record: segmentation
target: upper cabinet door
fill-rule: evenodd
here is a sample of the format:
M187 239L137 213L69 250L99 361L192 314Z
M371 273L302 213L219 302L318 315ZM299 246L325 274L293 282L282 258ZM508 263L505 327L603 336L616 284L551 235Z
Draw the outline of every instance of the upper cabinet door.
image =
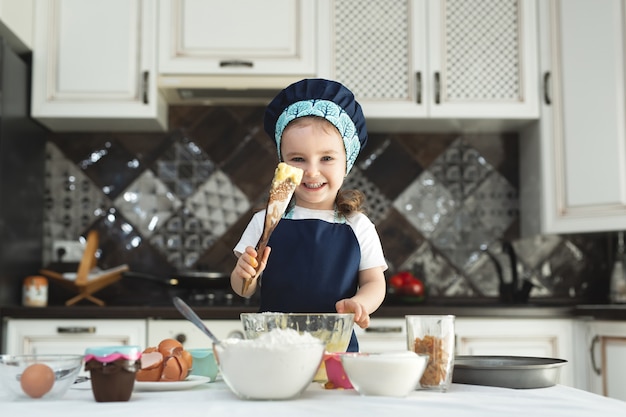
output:
M426 12L426 4L424 0L390 0L372 1L350 0L331 0L323 21L329 25L328 29L321 32L331 34L328 38L320 37L320 57L327 58L321 68L323 76L340 81L352 90L363 109L366 116L376 118L427 117L428 90L426 68L426 28L424 24Z
M32 116L54 131L88 130L163 130L166 125L167 108L157 89L156 82L156 9L154 0L119 0L97 1L73 0L43 0L35 2L35 23L33 65Z
M526 234L547 233L574 233L619 230L626 230L626 30L626 3L622 0L553 0L540 3L541 37L541 67L545 93L539 129L527 132L520 142L523 152L521 169L522 187L522 232Z
M159 70L161 74L236 75L293 75L312 76L316 74L316 29L317 25L316 2L308 0L274 0L270 1L248 0L161 0L160 5L159 58Z
M537 31L536 4L534 0L501 0L493 2L475 2L464 0L428 0L428 75L432 84L430 95L430 116L435 117L489 118L539 118L537 69Z
M427 119L537 119L539 114L538 107L536 13L535 0L503 0L486 4L456 0L385 0L374 2L364 2L357 0L331 0L329 16L331 38L326 52L322 43L321 56L329 55L328 66L322 68L324 75L339 80L353 90L369 118L393 120L392 125L386 124L385 128L402 128L408 125L396 121L417 120L423 126L428 127Z

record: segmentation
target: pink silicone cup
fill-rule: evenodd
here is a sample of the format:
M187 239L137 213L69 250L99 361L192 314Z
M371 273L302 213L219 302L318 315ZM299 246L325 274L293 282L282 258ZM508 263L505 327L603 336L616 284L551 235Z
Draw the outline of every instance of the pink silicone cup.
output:
M354 389L350 381L345 372L339 355L346 353L344 351L339 353L326 353L324 356L324 360L328 381L332 384L332 388Z

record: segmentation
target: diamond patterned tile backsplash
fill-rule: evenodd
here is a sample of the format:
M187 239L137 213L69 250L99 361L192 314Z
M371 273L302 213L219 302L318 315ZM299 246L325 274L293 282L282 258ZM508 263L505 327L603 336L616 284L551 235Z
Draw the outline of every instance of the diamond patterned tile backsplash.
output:
M125 263L134 271L160 275L177 271L210 270L230 272L236 261L231 251L254 211L263 206L277 160L273 143L262 133L262 107L215 107L175 106L170 109L170 131L162 134L50 134L47 146L45 219L44 226L44 264L60 261L52 249L53 241L83 239L89 230L100 231L99 266L105 268ZM608 278L609 237L605 234L519 238L518 143L517 134L378 134L370 134L370 141L344 184L348 188L358 188L366 194L369 216L377 226L390 267L387 277L400 270L411 270L425 281L430 303L471 303L497 300L500 280L511 281L513 274L509 259L503 251L502 242L511 241L517 253L517 276L532 283L531 301L558 303L604 300Z

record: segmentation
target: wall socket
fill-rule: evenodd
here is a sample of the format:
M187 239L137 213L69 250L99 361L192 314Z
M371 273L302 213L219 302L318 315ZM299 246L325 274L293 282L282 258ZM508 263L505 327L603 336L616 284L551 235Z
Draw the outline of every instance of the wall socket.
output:
M53 242L52 249L53 249L52 258L54 262L80 262L83 256L85 248L85 244L78 241L62 240L58 240Z

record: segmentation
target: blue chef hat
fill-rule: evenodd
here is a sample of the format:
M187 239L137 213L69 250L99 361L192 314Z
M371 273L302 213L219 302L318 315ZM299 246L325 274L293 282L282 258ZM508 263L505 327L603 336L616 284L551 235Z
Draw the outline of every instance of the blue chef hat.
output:
M343 139L347 160L346 174L350 171L360 151L365 145L367 141L367 132L365 120L361 107L355 99L353 93L340 83L324 79L304 79L288 86L277 95L266 108L264 120L264 128L268 135L276 141L279 157L281 160L280 149L282 134L288 123L297 118L307 116L318 116L327 119L338 129Z

